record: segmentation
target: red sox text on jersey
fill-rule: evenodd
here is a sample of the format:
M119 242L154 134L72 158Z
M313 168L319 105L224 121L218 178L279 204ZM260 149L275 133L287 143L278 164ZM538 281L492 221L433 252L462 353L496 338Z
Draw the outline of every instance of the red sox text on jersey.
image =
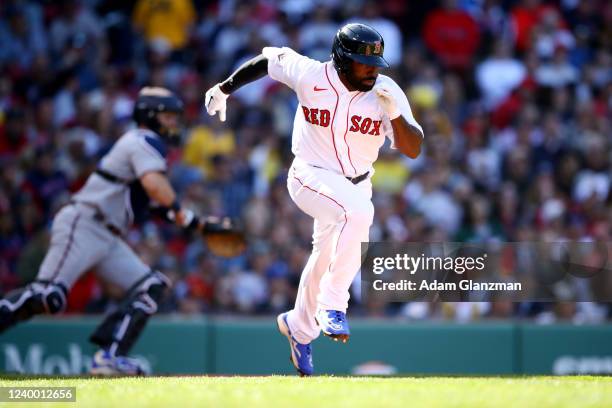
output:
M380 128L383 120L375 120L371 118L357 115L353 115L350 120L351 126L348 131L355 132L361 132L362 134L366 134L374 136L380 136ZM312 124L324 127L328 127L330 123L331 114L329 110L325 109L310 108L302 106L303 113L306 121Z

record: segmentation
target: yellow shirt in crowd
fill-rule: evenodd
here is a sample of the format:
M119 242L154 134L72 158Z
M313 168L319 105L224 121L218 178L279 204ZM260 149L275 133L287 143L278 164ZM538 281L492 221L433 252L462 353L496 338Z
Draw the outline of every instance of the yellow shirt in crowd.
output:
M234 151L235 147L234 134L230 130L225 130L218 134L213 133L211 129L202 125L193 128L191 131L183 152L183 161L188 165L200 168L204 175L210 176L212 169L211 158L217 155L229 155Z
M149 42L160 37L167 40L172 49L178 49L182 48L187 44L189 37L189 30L196 18L196 13L191 0L139 0L136 5L133 16L133 21L136 26L143 30L144 35Z

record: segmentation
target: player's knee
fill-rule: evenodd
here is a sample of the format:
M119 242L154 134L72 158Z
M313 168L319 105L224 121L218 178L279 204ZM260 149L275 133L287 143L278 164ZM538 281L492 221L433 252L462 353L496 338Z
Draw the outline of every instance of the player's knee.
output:
M61 284L50 282L44 282L36 281L23 288L14 290L8 294L4 299L0 300L0 313L6 314L15 315L18 320L22 320L38 314L56 314L62 312L67 305L67 289Z
M346 213L346 211L344 207L337 206L333 206L332 208L331 206L330 220L332 224L337 224L345 221Z
M151 273L131 291L133 294L132 296L131 307L144 313L147 315L155 314L158 310L158 306L166 291L166 289L170 286L170 282L168 278L160 272L155 271Z
M48 282L50 283L40 282L35 282L29 285L31 286L32 290L39 298L43 308L43 313L52 314L56 314L64 311L67 305L67 290L64 285L58 283Z
M366 225L369 227L372 224L374 216L374 209L373 205L370 200L364 202L360 202L353 204L347 212L347 216L351 222Z

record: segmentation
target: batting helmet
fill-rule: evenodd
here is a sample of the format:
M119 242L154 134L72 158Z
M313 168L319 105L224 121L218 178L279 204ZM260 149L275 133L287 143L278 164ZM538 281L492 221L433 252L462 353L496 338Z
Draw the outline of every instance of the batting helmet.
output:
M338 30L335 36L332 48L332 60L339 71L345 72L349 69L351 61L356 61L362 64L386 68L390 66L383 57L384 47L384 41L382 37L376 30L369 26L364 24L347 24Z
M133 113L133 117L136 123L145 127L155 132L172 143L177 143L180 139L181 131L168 129L162 126L156 115L161 112L170 112L182 114L184 106L182 101L169 90L161 87L144 87L139 93L135 105Z

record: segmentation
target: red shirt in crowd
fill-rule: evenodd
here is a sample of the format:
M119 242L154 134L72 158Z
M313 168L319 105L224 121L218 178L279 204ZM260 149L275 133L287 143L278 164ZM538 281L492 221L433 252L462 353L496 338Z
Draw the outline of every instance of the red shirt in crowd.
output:
M511 19L512 29L514 33L516 46L519 51L524 51L531 48L531 34L534 27L539 24L543 16L548 12L556 11L556 8L550 5L543 4L532 7L527 7L523 5L518 5L511 10ZM564 22L560 18L559 25L561 27L565 26Z
M476 21L467 13L461 10L438 9L431 12L427 17L424 26L424 31L423 35L427 45L448 68L462 70L468 68L479 45L480 39L480 30Z

